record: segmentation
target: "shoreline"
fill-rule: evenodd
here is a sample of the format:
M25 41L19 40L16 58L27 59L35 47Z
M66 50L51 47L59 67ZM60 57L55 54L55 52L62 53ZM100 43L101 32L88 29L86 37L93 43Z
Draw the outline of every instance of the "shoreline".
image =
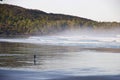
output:
M35 52L39 55L41 63L43 66L41 65L40 69L36 69L33 65L32 69L28 67L29 68L21 68L23 67L17 68L10 68L0 67L0 80L120 80L119 67L119 57L120 49L112 48L83 48L79 46L63 46L51 45L33 44L25 43L27 44L21 43L2 42L0 42L0 47L2 52L3 49L3 53L1 52L2 55L7 49L8 51L8 54L21 54L22 53L18 51L23 51L23 54L29 55L33 55L32 50L35 49L39 52ZM80 64L84 63L85 59L86 61L87 59L86 64L87 65L91 65L91 63L96 66L97 65L98 69L94 67L89 66L87 67L77 66ZM16 56L12 55L13 57L10 58L11 60L15 60L19 59L18 62L22 60L21 56ZM77 67L68 67L76 64L71 64L70 61L73 61L72 63L77 63L76 66ZM64 61L67 61L68 58L68 61L70 62L65 62L69 64L66 65L62 64L62 59L64 63ZM99 69L100 67L103 68L102 66L109 66L104 68L106 69L104 70ZM56 69L58 68L62 68L64 67L59 67L60 65L65 67L63 68L65 69ZM115 68L114 72L111 73L110 70ZM96 57L96 63L92 63L94 62L94 57ZM4 62L2 61L6 59L5 58L1 58L1 62ZM112 67L110 63L111 61L113 65L114 64L113 68ZM55 60L57 60L59 61L54 64L54 62ZM77 52L81 52L81 56L80 54L77 54ZM107 53L105 56L101 53ZM28 60L32 58L28 56ZM9 64L16 64L11 62L10 62ZM85 53L86 53L92 52L89 54L85 54ZM96 53L98 52L98 54L95 54L94 56L94 52ZM92 60L90 62L89 64L88 64L89 60ZM48 65L46 62L46 65L44 61L48 62ZM26 57L24 61L28 61L26 59ZM114 54L116 55L111 55L111 53ZM51 66L51 64L54 65L56 66ZM44 66L45 70L41 68L43 68ZM92 53L93 51L93 55L91 55ZM109 57L106 55L110 55ZM8 62L9 60L9 58L8 57ZM110 69L107 68L111 67ZM10 53L9 53L10 50L11 53ZM12 50L14 52L11 52ZM29 53L27 53L28 50ZM86 52L84 53L84 50ZM67 54L68 52L69 54L69 55ZM75 61L78 61L78 64L77 62ZM37 68L39 67L37 66L36 66ZM112 59L113 61L110 60ZM108 69L107 71L105 70ZM12 48L11 46L12 44ZM46 50L47 48L47 52ZM24 52L25 50L26 52ZM43 50L43 54L42 52ZM53 57L54 55L54 59ZM88 61L88 57L89 59ZM82 61L83 59L83 63ZM19 52L16 52L17 51ZM82 52L83 51L83 54ZM99 53L100 52L100 55ZM61 54L62 53L64 54ZM44 60L45 59L47 60ZM104 60L105 59L107 60ZM103 60L105 61L102 61ZM102 65L99 65L100 64ZM105 64L107 65L104 65Z
M66 46L54 45L40 44L26 43L24 43L20 42L22 43L16 42L6 42L2 41L4 42L0 41L0 44L2 46L1 44L5 44L3 43L10 44L26 44L31 46L32 45L33 45L37 47L45 46L52 47L62 47L67 48L67 47L75 49L75 48L81 50L91 50L96 51L105 52L116 53L120 53L120 48L110 48L98 47L94 48L96 47L90 47L92 48L88 47L90 48L78 46Z

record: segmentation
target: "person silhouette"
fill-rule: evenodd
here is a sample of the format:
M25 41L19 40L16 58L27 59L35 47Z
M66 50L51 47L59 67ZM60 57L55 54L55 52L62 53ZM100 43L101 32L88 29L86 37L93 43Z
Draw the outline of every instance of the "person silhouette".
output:
M34 53L34 65L36 65L36 55Z

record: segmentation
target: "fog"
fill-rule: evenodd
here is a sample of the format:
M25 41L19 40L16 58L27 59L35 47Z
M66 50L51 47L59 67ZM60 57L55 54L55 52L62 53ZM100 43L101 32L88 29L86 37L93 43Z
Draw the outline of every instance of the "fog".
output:
M97 48L95 47L108 48L120 48L120 30L119 28L105 29L95 29L97 30L90 28L84 28L82 29L71 29L61 32L59 32L55 34L47 36L31 36L28 38L23 38L19 39L21 38L16 39L18 38L12 39L0 39L0 42L12 42L27 43L37 44L48 45L66 46L77 46L90 48L93 47Z
M70 38L76 40L74 39L85 40L94 40L103 41L120 42L120 28L116 28L106 29L98 29L88 28L85 28L81 29L74 29L68 30L58 33L55 35L53 36L65 38L69 38L70 40Z
M85 37L120 37L120 28L116 28L104 29L100 29L86 28L81 28L83 29L80 28L78 29L70 29L56 34L56 36L64 36L77 37L82 37L80 36Z
M86 28L82 29L71 29L51 35L47 36L31 36L28 38L24 38L0 39L0 42L1 44L2 42L1 49L2 47L1 51L3 51L1 55L2 57L7 55L8 56L4 58L7 59L12 59L8 57L13 56L16 56L15 60L19 58L20 61L16 61L19 62L23 61L26 63L31 63L32 60L31 55L36 54L37 56L37 65L30 66L30 65L22 67L25 68L43 70L43 69L48 70L46 69L51 69L53 70L52 74L57 69L62 70L63 74L68 75L68 74L76 76L95 75L108 75L119 74L120 72L120 67L119 62L120 58L120 54L114 54L116 53L120 53L120 36L119 32L120 32L118 28L114 29L101 29L97 30L90 28ZM22 53L26 54L22 56L20 60L20 56L15 54L17 53L21 55L23 55L20 53ZM5 62L8 60L2 60L3 58L1 58L2 63L3 62ZM13 53L12 55L8 55L10 53L7 52ZM6 43L2 43L3 42L8 42ZM25 43L29 43L30 44L27 44ZM7 43L9 42L10 44ZM23 43L24 43L24 44L20 44ZM24 59L25 57L25 61ZM92 71L92 75L91 73Z

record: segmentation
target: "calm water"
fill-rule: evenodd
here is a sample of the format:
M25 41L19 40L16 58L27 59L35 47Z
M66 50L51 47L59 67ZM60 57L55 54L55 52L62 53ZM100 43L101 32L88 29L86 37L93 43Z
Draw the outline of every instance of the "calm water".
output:
M10 69L27 70L46 71L50 71L48 70L56 71L60 71L58 72L62 74L77 75L119 75L120 73L120 47L119 49L120 44L118 44L119 42L110 42L99 42L96 40L87 40L85 43L85 40L78 43L78 41L80 40L71 39L75 42L74 43L70 41L66 40L66 38L59 39L58 43L57 41L55 42L56 38L55 40L53 37L49 40L48 38L44 38L45 41L46 40L46 43L44 42L39 38L35 41L34 36L27 41L26 39L1 39L0 46L0 65L1 69L5 68ZM34 65L34 60L33 55L35 54L36 56L36 65ZM104 43L108 46L107 47L103 45ZM90 46L86 47L87 43ZM77 44L77 42L79 46L74 46ZM39 40L40 43L37 43L38 40ZM42 42L45 44L41 44ZM84 43L81 45L79 44ZM49 43L53 42L52 43L52 44ZM64 42L64 47L63 45ZM33 43L32 41L33 39ZM53 44L54 42L54 46Z

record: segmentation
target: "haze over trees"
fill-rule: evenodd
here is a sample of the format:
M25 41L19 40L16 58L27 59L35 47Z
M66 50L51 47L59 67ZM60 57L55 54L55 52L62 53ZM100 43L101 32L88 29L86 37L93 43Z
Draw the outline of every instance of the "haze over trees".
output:
M107 29L116 27L120 27L120 23L116 22L99 22L88 19L75 16L66 15L62 14L58 14L48 13L38 10L26 9L21 7L5 4L0 4L0 35L4 36L5 35L46 35L51 34L56 32L61 31L68 29L77 29L77 28L81 29L87 27L94 29L100 29L98 28Z

